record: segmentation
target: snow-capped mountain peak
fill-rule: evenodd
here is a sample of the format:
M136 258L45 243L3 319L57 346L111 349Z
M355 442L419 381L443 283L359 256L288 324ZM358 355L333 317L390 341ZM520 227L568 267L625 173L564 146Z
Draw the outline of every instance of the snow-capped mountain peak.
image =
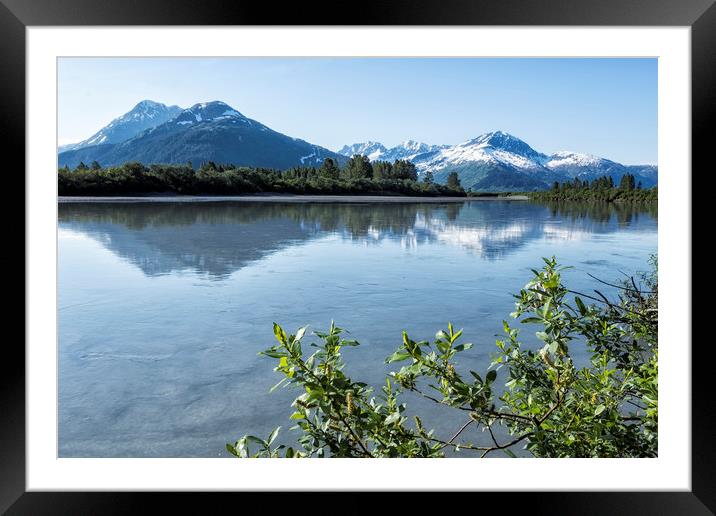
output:
M59 151L73 150L96 145L119 143L133 137L146 130L164 123L173 118L183 110L178 106L170 106L150 100L143 100L138 103L128 112L116 118L89 138L78 143L62 146Z
M367 156L372 161L379 159L382 154L386 152L386 147L379 142L369 141L361 143L355 143L351 145L345 145L337 151L337 153L345 156L351 157L358 154Z
M549 161L545 164L550 168L555 168L563 166L596 166L610 161L603 158L591 154L571 152L570 151L559 151L549 156Z
M537 152L520 139L502 131L498 131L483 134L475 138L456 145L443 148L437 152L416 161L416 165L421 172L429 171L436 172L446 168L463 167L469 164L476 166L487 165L525 171L539 171L544 170L543 163L547 161L547 156Z
M197 103L180 113L172 122L178 125L188 125L210 121L225 120L239 121L246 124L251 125L251 121L241 113L222 101L213 101L211 102Z
M514 154L537 161L541 161L545 156L537 152L521 139L502 131L496 131L483 134L474 139L468 141L463 144L465 146L477 146L484 149L491 148L496 150L508 152Z
M200 164L208 161L239 166L271 168L281 170L301 166L319 166L329 157L341 166L347 162L345 158L322 147L275 131L255 120L248 118L225 102L213 101L197 103L186 109L176 108L179 112L163 123L152 122L152 126L114 144L61 151L58 156L58 165L74 167L81 161L88 163L96 159L103 166L112 166L132 161L138 161L146 164L159 163L185 163ZM149 101L143 101L121 119L150 119L157 105Z
M438 150L445 147L440 145L430 145L413 140L407 140L394 147L386 148L382 143L370 141L363 143L358 143L350 145L346 145L337 151L338 153L348 157L358 154L365 155L372 161L379 161L411 160L420 155Z

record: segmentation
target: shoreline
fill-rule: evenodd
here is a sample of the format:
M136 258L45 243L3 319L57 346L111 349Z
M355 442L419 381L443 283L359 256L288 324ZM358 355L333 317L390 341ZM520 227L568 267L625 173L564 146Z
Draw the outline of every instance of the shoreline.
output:
M248 195L226 196L172 196L58 196L58 204L71 203L120 203L185 202L252 202L327 203L425 203L488 201L526 201L530 199L526 196L520 195L505 197L446 197L392 196L350 195Z

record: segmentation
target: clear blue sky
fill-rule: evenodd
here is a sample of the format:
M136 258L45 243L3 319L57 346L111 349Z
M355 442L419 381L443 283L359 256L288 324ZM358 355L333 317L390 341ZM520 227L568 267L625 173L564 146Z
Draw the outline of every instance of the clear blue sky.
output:
M345 144L373 140L392 147L407 138L437 144L455 144L493 130L503 130L523 139L538 151L549 153L564 150L590 153L628 164L657 163L657 59L578 58L248 58L60 58L58 66L58 135L60 144L82 140L144 99L187 107L199 102L220 100L277 131L335 150Z

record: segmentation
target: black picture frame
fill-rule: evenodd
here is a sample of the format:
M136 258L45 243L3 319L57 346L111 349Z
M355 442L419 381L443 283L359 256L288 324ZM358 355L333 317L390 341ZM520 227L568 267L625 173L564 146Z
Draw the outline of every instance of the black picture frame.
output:
M0 84L0 137L11 162L6 174L25 169L25 64L25 30L27 26L140 25L424 25L691 26L692 60L692 170L714 174L713 167L705 168L713 147L716 88L716 7L713 0L470 0L427 0L371 1L342 3L343 15L337 3L322 1L279 4L240 0L231 3L217 0L0 0L0 68L4 77ZM713 346L704 339L699 343L686 327L683 341L672 345L692 346L692 490L688 492L654 492L514 493L498 495L516 510L521 506L533 514L716 514L716 433L710 369L713 363ZM25 492L25 353L16 340L6 338L0 386L0 510L12 514L129 514L146 509L147 498L160 498L162 504L175 504L185 512L202 506L202 513L208 512L209 495L167 494ZM232 494L214 494L211 500L239 510L226 498ZM8 232L23 239L25 230L16 223ZM26 191L17 173L13 192ZM496 496L485 492L480 498Z

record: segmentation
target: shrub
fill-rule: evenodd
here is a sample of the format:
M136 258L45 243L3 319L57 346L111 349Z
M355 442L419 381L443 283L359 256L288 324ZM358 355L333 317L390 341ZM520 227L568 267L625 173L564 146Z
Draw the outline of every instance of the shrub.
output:
M300 449L275 444L280 426L266 440L248 434L226 448L236 457L443 457L447 449L477 453L481 458L497 450L514 457L514 447L521 446L534 457L654 457L657 453L658 391L658 326L656 258L652 272L642 277L638 288L636 281L615 285L619 290L618 299L611 301L596 290L594 296L571 291L562 284L561 268L554 258L548 259L516 297L516 310L510 315L520 323L539 327L536 335L543 344L535 351L521 342L518 329L503 321L504 337L496 342L497 350L490 367L481 374L471 370L467 378L457 372L456 356L470 349L471 344L461 342L462 332L451 325L437 333L433 341L415 341L404 331L401 346L385 361L405 365L389 374L378 395L366 383L353 380L344 373L343 351L359 342L342 338L343 330L332 323L327 332L316 332L317 349L307 357L303 350L306 327L289 336L279 324L273 324L277 344L260 354L278 361L275 370L283 377L275 387L296 386L303 392L294 400L290 420L295 422ZM407 419L405 393L412 393L465 413L465 423L448 438L425 428L420 417ZM590 366L576 367L569 350L575 346L586 346L590 354ZM477 446L468 436L476 429L487 431L492 442ZM497 426L505 428L511 437L501 443L495 435ZM495 388L500 369L503 373L505 389L498 395Z

